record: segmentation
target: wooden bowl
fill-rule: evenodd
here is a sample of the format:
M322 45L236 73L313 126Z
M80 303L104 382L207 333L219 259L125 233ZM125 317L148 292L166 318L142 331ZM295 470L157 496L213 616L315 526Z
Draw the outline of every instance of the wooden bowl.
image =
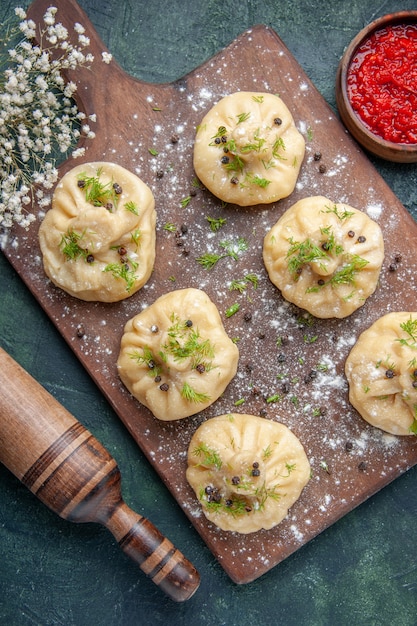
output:
M395 162L409 163L417 162L417 141L415 144L397 143L385 140L370 130L353 109L348 93L347 84L347 78L351 62L358 48L376 31L391 25L406 24L417 24L417 11L403 11L383 16L375 20L358 33L344 52L338 67L336 79L336 100L341 120L354 138L368 151L384 159Z

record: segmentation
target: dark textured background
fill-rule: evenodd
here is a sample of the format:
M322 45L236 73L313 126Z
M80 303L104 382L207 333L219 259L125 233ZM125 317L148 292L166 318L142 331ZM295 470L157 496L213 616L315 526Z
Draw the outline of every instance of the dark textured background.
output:
M4 257L0 253L0 344L94 433L118 461L122 473L124 498L131 507L152 520L194 563L202 575L201 587L191 600L179 606L169 600L124 556L107 530L95 525L75 525L60 519L32 496L6 469L0 466L0 625L31 625L102 626L160 624L202 626L304 625L417 626L417 553L416 530L417 509L416 466L260 579L248 585L237 586L227 577L72 353ZM363 26L380 15L398 10L417 9L417 2L365 0L263 0L208 0L204 3L193 0L154 1L83 0L79 1L117 62L129 73L142 80L156 83L171 82L196 68L248 28L261 22L274 28L327 101L335 108L334 81L337 65L346 45ZM417 218L417 165L402 166L371 159L406 208ZM0 21L16 3L0 0Z

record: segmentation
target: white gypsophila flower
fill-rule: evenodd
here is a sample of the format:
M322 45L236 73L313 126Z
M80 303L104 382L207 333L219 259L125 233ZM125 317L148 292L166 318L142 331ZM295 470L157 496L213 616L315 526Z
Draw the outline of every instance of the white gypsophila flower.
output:
M83 147L75 149L72 153L72 157L75 159L85 155L85 148Z
M19 7L15 7L14 12L15 10L15 14L19 19L23 20L26 19L26 13L23 8Z
M102 61L107 64L109 64L111 61L113 57L111 53L104 51L102 53Z
M56 20L57 8L51 7L44 13L43 24L38 25L27 19L25 11L20 8L15 8L15 17L21 21L10 28L0 24L0 33L6 33L5 40L0 39L0 65L3 76L0 75L0 229L10 228L14 223L26 229L35 219L33 207L44 208L51 203L50 194L43 191L53 189L58 177L54 155L70 153L75 158L85 155L85 147L75 149L71 152L72 146L83 136L91 140L96 136L89 124L83 122L87 117L84 112L80 112L72 99L76 91L76 83L65 82L62 72L69 69L73 70L92 63L95 57L84 49L89 46L90 41L81 23L74 26L76 44L72 43L67 28ZM88 114L88 120L92 123L96 121L95 114ZM39 32L39 44L33 41Z

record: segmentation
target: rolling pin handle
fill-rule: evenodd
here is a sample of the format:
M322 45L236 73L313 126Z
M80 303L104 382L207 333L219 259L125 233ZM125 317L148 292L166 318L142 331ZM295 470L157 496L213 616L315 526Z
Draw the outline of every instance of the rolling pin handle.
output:
M183 555L149 520L130 509L122 500L120 504L115 510L114 514L106 521L105 525L115 537L124 553L137 563L143 572L173 600L179 603L188 599L196 592L200 582L199 574L194 567Z

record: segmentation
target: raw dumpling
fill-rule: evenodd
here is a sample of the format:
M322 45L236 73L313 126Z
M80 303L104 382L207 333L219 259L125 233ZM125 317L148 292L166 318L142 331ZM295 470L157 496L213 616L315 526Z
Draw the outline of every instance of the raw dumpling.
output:
M380 318L361 334L345 362L345 371L349 386L349 399L351 403L364 419L372 425L394 435L417 435L417 312L392 312Z
M148 407L156 418L166 421L181 419L201 411L217 400L236 373L238 360L238 349L225 332L218 310L214 304L204 292L198 289L189 288L171 292L160 297L150 306L127 322L121 342L121 348L117 364L120 378L135 398Z
M334 203L325 197L315 196L300 200L288 209L265 236L263 248L264 262L272 283L280 289L285 299L319 318L344 318L363 305L365 301L376 289L384 256L384 244L380 226L363 212L343 203Z
M243 206L272 203L291 194L294 189L305 152L305 140L296 127L292 116L288 108L278 96L266 93L248 92L237 92L223 98L206 114L198 128L194 148L194 169L199 179L213 194L225 202L232 203Z
M139 178L121 166L112 163L97 162L79 165L68 172L57 185L52 201L52 208L46 215L40 227L39 238L45 272L54 284L73 296L86 301L114 302L129 297L141 288L150 277L155 262L155 232L156 218L154 197L149 187Z
M212 418L202 424L193 435L188 450L188 465L186 477L201 503L204 514L212 522L222 529L246 534L274 527L286 517L289 509L297 500L310 477L310 465L302 445L298 439L285 425L255 415L231 413Z

